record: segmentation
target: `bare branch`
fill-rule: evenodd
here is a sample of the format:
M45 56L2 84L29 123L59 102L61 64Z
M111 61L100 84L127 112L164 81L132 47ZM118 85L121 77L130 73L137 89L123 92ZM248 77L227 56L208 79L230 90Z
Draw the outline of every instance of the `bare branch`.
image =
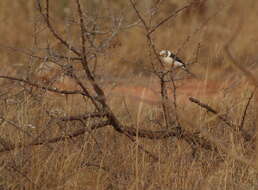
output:
M168 96L167 87L163 77L162 78L161 76L160 81L161 92L160 92L162 100L162 107L165 121L167 129L170 125L169 109L168 102Z
M70 56L72 57L61 55L59 55L51 53L51 55L47 56L40 56L36 55L30 50L25 50L21 48L17 48L6 46L1 44L0 46L3 48L8 49L12 51L16 51L17 52L31 57L36 59L44 61L48 61L55 62L55 59L63 59L69 61L67 60L72 61L80 61L81 59L81 57L76 57ZM92 59L92 56L91 57Z
M253 97L254 97L255 91L255 90L251 93L250 97L249 97L246 105L242 116L241 123L239 127L240 132L242 130L244 126L245 120L247 113L248 108Z
M86 41L84 35L84 34L86 31L84 24L84 22L81 8L80 1L78 0L75 2L77 3L77 7L80 19L81 38L82 48L82 59L81 63L83 67L87 77L89 80L91 84L98 96L100 96L99 100L100 102L105 104L105 96L104 92L99 86L96 82L88 66L88 64L86 54L86 49L85 45Z
M28 80L23 79L15 77L0 75L0 78L7 79L9 80L21 82L31 86L37 87L36 88L45 90L59 94L63 94L67 95L72 94L80 94L84 96L88 96L87 94L81 91L77 90L72 91L66 90L61 90L56 88L45 86L40 84L34 83Z
M64 121L76 121L83 120L91 118L97 118L104 117L107 115L104 113L99 112L95 112L93 113L89 113L78 115L71 116L67 117L63 117L57 118L57 120Z
M173 97L174 101L173 102L175 111L175 115L177 123L180 125L179 122L178 114L177 109L177 88L174 78L173 74L171 77L171 79L173 87Z
M74 53L79 56L81 56L80 52L76 50L77 49L70 44L57 33L54 28L51 24L49 18L49 0L46 0L46 7L47 5L46 10L46 16L44 13L42 9L42 7L40 1L41 0L36 0L38 5L39 10L46 23L48 28L49 28L50 31L56 39L60 41L66 48L70 50Z
M133 8L139 19L143 24L146 32L146 37L149 43L149 45L153 52L156 58L159 62L161 66L162 67L164 68L162 61L161 62L160 58L159 54L158 54L154 43L152 39L150 34L149 33L149 28L147 24L141 15L135 4L136 3L132 0L130 0L130 2ZM155 75L156 74L160 79L161 77L158 72L154 71Z
M149 29L149 28L146 23L145 21L136 7L136 2L135 4L134 0L130 0L130 2L134 9L138 17L143 24L145 28L146 31L150 30Z
M199 100L192 97L189 97L189 100L194 103L202 107L203 108L204 108L208 111L216 115L218 115L216 116L231 128L231 129L236 130L235 125L230 121L228 121L228 119L219 114L219 112L215 110L211 107L210 106L199 101Z
M200 136L200 133L193 133L182 129L182 127L178 126L173 127L172 129L170 128L169 130L155 131L140 129L130 128L132 127L126 127L124 126L122 131L117 131L120 133L126 134L132 136L136 136L149 139L154 140L169 138L173 138L173 137L184 140L191 145L198 146L207 150L208 150L212 151L217 150L216 146L212 144L212 143Z
M188 8L191 7L191 4L187 4L189 5L186 5L181 8L177 10L173 13L164 19L159 23L155 26L153 27L152 28L148 33L148 35L150 35L157 30L160 26L164 24L172 18L176 17L179 13Z
M86 41L84 33L85 34L86 34L86 30L85 28L83 16L81 8L80 1L78 0L76 0L78 12L79 14L80 24L81 36L82 54L83 62L87 63L86 52Z
M76 82L81 88L86 96L89 98L95 107L96 109L100 110L100 109L96 101L102 102L102 100L106 97L102 96L99 96L95 97L92 95L90 93L83 83L80 80L74 73L70 73L72 74L70 75Z

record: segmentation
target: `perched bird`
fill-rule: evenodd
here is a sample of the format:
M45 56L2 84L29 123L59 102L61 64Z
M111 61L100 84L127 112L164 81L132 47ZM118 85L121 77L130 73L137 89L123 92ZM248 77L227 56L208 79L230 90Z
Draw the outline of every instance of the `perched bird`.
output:
M183 61L170 51L168 50L164 50L160 51L160 53L161 59L165 65L166 66L172 66L174 68L180 67L185 68L185 63Z
M160 55L161 59L165 66L166 67L170 68L168 69L175 68L179 68L179 67L186 71L188 73L194 76L195 76L194 74L189 71L186 67L186 65L183 61L170 51L168 50L162 50L161 52L160 50Z

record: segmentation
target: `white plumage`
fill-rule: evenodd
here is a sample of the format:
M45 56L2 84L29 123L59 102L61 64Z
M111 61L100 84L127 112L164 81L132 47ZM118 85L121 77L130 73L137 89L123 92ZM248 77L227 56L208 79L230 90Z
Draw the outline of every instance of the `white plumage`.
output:
M186 68L186 64L183 61L170 51L168 50L162 50L161 52L160 50L160 55L161 59L164 64L164 67L165 65L166 69L181 68L188 73L194 76L195 77L197 77Z
M160 53L161 59L165 65L166 66L171 66L172 68L183 67L181 68L186 69L185 64L183 61L170 51L168 50L164 50L160 51Z

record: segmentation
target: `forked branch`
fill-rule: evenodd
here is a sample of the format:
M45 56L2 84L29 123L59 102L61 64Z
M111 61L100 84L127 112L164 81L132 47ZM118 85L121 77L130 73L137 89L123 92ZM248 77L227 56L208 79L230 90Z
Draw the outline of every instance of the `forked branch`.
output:
M38 9L40 13L44 19L46 23L48 28L55 38L61 42L61 44L63 44L66 48L70 50L75 54L80 57L81 56L80 52L67 41L57 33L53 26L51 24L49 18L49 0L44 1L46 2L46 15L43 11L43 9L40 1L42 0L36 0L38 7Z

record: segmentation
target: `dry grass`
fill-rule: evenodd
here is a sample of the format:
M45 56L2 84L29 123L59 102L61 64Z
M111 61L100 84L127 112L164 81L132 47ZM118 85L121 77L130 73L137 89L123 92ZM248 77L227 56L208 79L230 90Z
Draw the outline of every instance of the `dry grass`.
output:
M234 55L240 64L255 74L257 71L258 27L256 23L258 4L254 1L219 1L204 0L205 5L182 13L164 25L155 32L154 37L157 48L178 51L178 55L190 62L194 60L198 44L201 44L199 60L189 69L201 78L197 79L189 79L178 86L178 104L177 111L181 125L193 133L199 130L201 135L219 147L217 152L192 147L182 139L172 138L153 140L136 137L134 143L125 135L118 133L110 127L104 127L76 137L53 143L43 143L37 146L25 146L34 140L55 138L60 136L64 137L80 128L80 124L75 122L51 121L55 117L62 117L84 113L92 109L88 100L78 95L64 96L27 86L1 79L0 113L1 117L0 134L0 149L5 148L1 139L18 148L0 153L0 189L149 189L258 189L257 139L257 94L252 98L246 113L243 129L250 139L247 141L240 136L240 132L229 127L218 117L222 116L235 125L240 125L249 98L254 88L246 81L246 76L234 68L226 58L223 47L241 22L242 28L231 47ZM99 56L97 71L105 78L99 82L106 89L117 86L121 89L115 94L108 95L108 103L123 123L145 129L159 130L164 122L160 105L138 101L139 97L152 96L150 88L156 90L157 80L145 70L150 68L150 58L144 31L141 27L134 27L129 30L121 32L114 40L112 47ZM37 43L59 48L60 52L64 51L59 43L48 33L35 9L34 1L23 0L12 2L0 0L1 67L0 75L27 76L32 80L40 80L34 73L40 62L5 46L10 46L23 49L33 47L36 43L32 37L37 32ZM65 7L71 7L71 11L75 9L70 1L64 1L60 4L56 2L52 7L55 17L55 24L62 34L68 37L77 46L79 37L76 31L66 31L62 21L66 19ZM154 22L184 5L183 1L176 0L161 2L160 12L155 18ZM108 5L112 11L117 11L122 7L127 7L131 21L136 19L133 9L119 1L113 1ZM204 108L189 101L187 96L194 96L218 111L220 115L210 113ZM159 161L155 161L143 150L147 150L157 157ZM69 88L68 82L58 82L59 87ZM143 11L148 1L143 1L139 6ZM97 120L84 121L88 127ZM79 88L74 83L72 89ZM92 11L97 7L91 4ZM109 4L105 1L98 1L104 4ZM180 77L185 75L179 72ZM160 102L154 97L150 98ZM127 93L125 88L130 88Z

